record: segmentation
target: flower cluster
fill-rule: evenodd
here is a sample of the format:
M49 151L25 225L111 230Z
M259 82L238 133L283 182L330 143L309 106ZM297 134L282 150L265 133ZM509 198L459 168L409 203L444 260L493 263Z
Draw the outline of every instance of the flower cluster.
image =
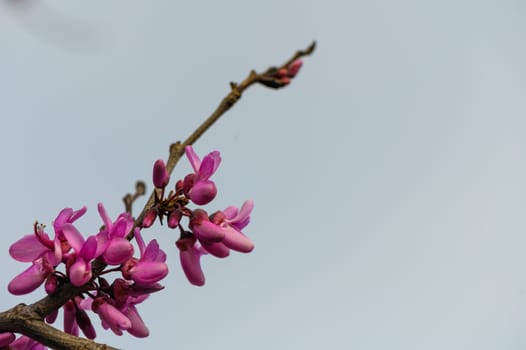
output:
M36 222L32 232L11 245L8 253L17 261L30 263L29 267L11 280L8 286L9 292L15 295L28 294L43 284L47 294L52 295L60 288L69 283L78 288L79 292L62 306L65 332L77 336L82 332L87 339L95 339L96 333L87 311L93 311L100 318L102 326L120 336L125 331L137 337L147 337L149 331L139 314L136 305L141 304L150 294L165 288L158 283L168 274L166 255L155 239L146 244L142 236L141 229L151 228L157 217L162 224L165 219L169 228L180 230L180 236L176 243L179 250L181 265L188 280L194 285L203 286L205 280L200 261L202 255L208 254L221 258L227 257L231 250L247 253L253 250L254 245L241 231L248 225L253 205L251 200L245 202L240 209L233 206L210 214L200 206L208 205L217 195L217 188L211 178L222 161L218 151L211 152L201 160L191 147L187 145L185 153L194 171L175 183L175 189L165 193L170 177L163 160L156 161L153 170L155 202L139 220L140 228L129 213L122 213L113 222L102 204L98 203L98 211L103 222L102 228L95 234L84 237L74 223L87 212L86 206L76 211L70 208L63 209L52 223L53 235L46 233L46 227ZM17 339L13 333L0 333L0 349L44 350L44 346L24 335ZM46 316L46 322L55 323L59 309ZM128 241L131 237L135 238L139 253L138 257L134 257L135 247ZM107 274L113 272L121 274L110 283L107 279ZM183 218L188 220L187 228L183 228ZM193 209L187 206L192 203L200 207Z
M120 336L124 330L137 337L144 337L148 335L148 330L138 313L135 305L141 303L151 293L163 288L158 282L168 274L168 268L165 262L166 256L154 239L146 245L142 238L139 227L134 229L134 219L127 213L120 214L115 221L111 220L102 204L98 204L98 210L104 224L98 233L84 238L73 223L87 211L86 206L76 211L70 208L63 209L53 222L54 235L52 239L45 231L45 226L35 223L33 234L26 235L10 246L9 253L15 260L31 263L30 267L12 279L8 286L9 292L16 295L30 293L44 283L46 292L51 295L61 286L68 282L82 289L81 294L63 304L64 316L64 331L77 336L80 328L87 338L93 339L96 335L86 310L91 310L99 315L103 328L110 329ZM134 247L125 237L133 230L139 249L140 257L134 257ZM110 272L120 272L122 277L114 280L111 284L101 276ZM47 322L54 323L58 310L46 317ZM96 258L102 270L94 274L93 268ZM15 340L6 333L6 342ZM64 272L57 270L62 263L64 267Z
M158 216L161 224L165 218L169 228L179 228L181 237L175 242L180 252L180 259L183 270L188 280L195 285L202 286L205 282L205 278L201 268L200 259L202 255L209 254L221 258L227 257L231 250L247 253L253 250L254 244L240 231L249 224L253 204L251 200L245 202L239 210L233 206L210 214L202 208L191 209L187 206L191 202L200 206L208 204L214 199L217 193L217 188L214 182L210 179L220 165L221 159L218 151L211 152L201 160L190 145L185 148L186 155L194 171L175 183L175 189L165 196L165 191L170 179L163 160L159 160L155 162L153 170L153 182L156 189L155 204L146 214L143 221L143 227L150 227ZM181 221L185 217L189 219L188 229L183 228Z

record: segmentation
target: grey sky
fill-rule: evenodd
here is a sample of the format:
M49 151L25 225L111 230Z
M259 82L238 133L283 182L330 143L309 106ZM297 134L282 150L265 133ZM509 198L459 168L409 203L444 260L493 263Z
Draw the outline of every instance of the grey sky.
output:
M245 230L257 246L251 255L235 254L227 259L203 258L207 284L202 289L187 284L179 266L174 233L162 226L145 232L146 237L160 240L168 254L171 273L165 281L166 289L139 307L152 335L144 340L99 331L98 340L128 350L168 346L180 349L395 349L406 350L525 349L526 341L525 177L526 47L525 5L519 1L277 1L256 2L235 0L211 2L92 1L84 3L57 1L24 9L9 7L5 1L0 5L0 85L2 125L0 143L3 229L5 254L0 255L4 285L26 266L7 257L8 245L30 230L35 219L49 224L61 208L88 205L89 211L78 226L90 235L101 225L95 206L101 200L113 217L123 210L120 197L132 190L136 179L150 179L153 160L166 157L169 142L185 138L215 107L228 90L228 82L242 80L252 68L260 70L279 63L316 38L319 47L291 86L279 92L255 87L194 146L200 155L218 148L224 160L215 178L220 194L211 207L218 209L252 198L255 202L252 224ZM1 290L1 309L38 299L43 291L16 298ZM187 163L175 172L185 175Z

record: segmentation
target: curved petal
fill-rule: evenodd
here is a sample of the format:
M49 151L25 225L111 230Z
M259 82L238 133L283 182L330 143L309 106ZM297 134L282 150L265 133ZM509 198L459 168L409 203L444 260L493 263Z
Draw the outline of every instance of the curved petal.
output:
M189 145L185 147L185 153L195 173L197 173L199 170L201 163L200 159L199 158L193 149L192 146Z
M222 243L228 247L239 252L248 253L254 249L254 245L250 239L244 235L244 234L229 226L224 228L225 232L225 236Z
M73 249L74 249L76 253L79 253L84 243L84 239L82 235L76 228L76 227L69 223L67 223L62 226L62 229L64 236Z
M188 249L184 250L180 249L180 262L186 277L191 284L198 286L203 286L205 283L205 277L202 270L200 260L201 255L194 246L193 246Z
M144 254L144 253L146 246L141 234L139 228L136 228L134 232L135 239L138 245L141 258Z
M158 242L154 239L149 242L145 250L144 249L144 253L141 257L141 261L156 261L158 255L160 250Z
M196 181L209 179L212 176L219 166L221 161L220 152L214 151L205 156L199 168L199 171L197 172Z
M76 286L81 286L87 283L92 277L91 264L86 262L82 259L77 258L77 259L70 267L68 271L68 275L72 284Z
M248 200L243 203L243 204L241 208L237 214L233 217L229 218L227 221L238 230L241 230L249 224L250 220L250 215L253 209L254 205L252 200Z
M152 239L146 248L142 257L141 256L141 261L148 261L165 262L166 260L166 254L160 247L159 249L159 244L156 239Z
M107 230L105 230L100 232L95 236L97 240L97 250L94 257L98 257L104 253L108 246L110 242L109 235Z
M203 221L197 225L192 225L191 229L192 229L193 233L198 237L200 241L203 240L207 242L219 242L223 240L225 236L224 230L219 226L209 221Z
M68 300L64 305L63 307L64 311L64 321L63 319L64 327L64 332L77 336L79 332L78 326L76 322L75 311L75 306L71 300Z
M213 243L201 242L203 248L209 253L214 256L219 258L223 258L228 257L230 253L230 249L222 242Z
M140 316L136 308L132 305L127 308L123 313L130 320L132 325L127 331L127 332L136 337L142 338L149 336L149 330Z
M134 249L132 244L124 238L113 238L109 243L106 250L103 254L104 261L111 265L120 265L133 256Z
M227 219L230 220L237 216L237 215L239 211L237 207L233 206L230 206L223 210L222 211Z
M97 240L95 236L90 236L84 243L78 255L84 259L84 260L89 262L90 261L95 257L97 250Z
M70 224L71 223L75 221L82 216L87 212L87 208L88 207L84 206L78 210L73 212L71 215L69 219Z
M112 329L113 332L118 335L122 335L122 330L127 330L132 326L131 321L121 312L113 306L105 302L104 302L97 306L95 312L98 313L104 325Z
M61 233L62 225L63 225L68 222L73 213L73 209L71 208L64 208L57 216L53 222L53 226L55 231L57 234Z
M133 268L130 272L130 275L133 281L134 281L138 284L150 284L155 283L159 281L165 277L168 273L168 267L165 263L159 262L138 262Z
M235 219L237 221L241 221L249 217L253 209L254 205L253 200L246 200L240 209L239 213Z
M31 266L11 280L8 286L8 289L11 294L17 295L21 295L29 293L33 291L41 285L44 281L51 271L47 268L46 268L42 262L37 263L33 263Z
M217 193L217 188L214 182L209 180L201 180L195 182L189 192L189 196L192 202L199 205L205 205L211 202L215 197Z
M13 259L22 262L31 262L41 256L49 249L42 244L34 234L30 234L23 237L11 245L9 249L9 253Z
M76 310L75 316L78 327L80 328L86 337L86 338L90 339L94 339L96 336L96 332L86 311L79 306Z
M97 207L98 209L99 214L101 217L105 226L106 230L110 231L112 227L112 222L104 207L102 203L98 203Z
M51 324L55 322L58 316L58 309L57 309L46 316L45 321L50 324Z
M125 213L126 215L121 214L117 219L114 224L112 229L110 232L110 236L113 237L125 237L132 228L134 223L132 218L127 215L127 213Z

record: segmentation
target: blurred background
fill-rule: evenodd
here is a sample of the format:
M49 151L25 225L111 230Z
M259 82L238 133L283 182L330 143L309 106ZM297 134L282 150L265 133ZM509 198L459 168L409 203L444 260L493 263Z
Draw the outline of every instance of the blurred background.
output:
M175 231L158 226L143 233L147 239L157 238L167 252L171 273L164 281L166 288L138 307L152 334L144 340L99 330L97 340L127 350L170 346L177 349L415 349L524 349L526 345L526 188L525 181L526 5L520 1L291 1L92 1L88 2L4 0L0 4L0 133L2 242L0 308L4 310L20 302L30 303L43 296L43 288L20 298L7 294L8 281L28 266L8 258L8 245L31 231L34 220L50 225L61 208L88 206L88 212L77 225L88 236L102 225L95 206L102 201L113 218L123 211L122 197L133 190L136 179L150 180L153 161L167 156L169 143L185 138L217 105L229 89L228 82L243 80L251 69L262 70L281 63L316 39L319 47L290 86L277 92L256 85L194 146L199 155L220 149L224 161L214 177L220 194L209 207L210 211L254 199L252 222L245 230L257 246L250 255L232 254L228 259L202 258L208 284L200 289L187 283L179 265ZM174 176L184 176L190 168L184 160Z

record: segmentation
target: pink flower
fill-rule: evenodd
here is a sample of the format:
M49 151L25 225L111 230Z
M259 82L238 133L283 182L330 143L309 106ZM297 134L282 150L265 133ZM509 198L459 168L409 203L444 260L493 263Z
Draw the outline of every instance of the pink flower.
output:
M240 230L247 226L250 221L250 214L253 208L253 200L246 200L243 204L240 210L233 206L228 207L222 212L216 213L212 219L212 221L219 225L224 231L225 235L222 243L226 246L234 250L245 253L251 252L254 248L254 244Z
M148 297L150 292L158 291L161 286L157 284L157 287L151 288L150 286L143 288L122 279L117 279L113 284L113 290L115 305L131 322L131 327L126 331L136 337L147 337L149 334L149 330L140 316L135 305L141 303Z
M201 205L207 204L213 200L218 192L214 182L209 179L217 169L221 161L220 153L218 151L214 151L205 156L202 161L199 158L191 146L186 146L185 150L186 155L194 170L194 174L187 175L184 180L184 192L186 196L196 204Z
M189 223L189 227L199 240L205 242L209 243L220 242L225 238L225 233L223 229L215 223L211 222L206 211L201 209L197 209L193 211L192 216Z
M8 290L15 295L25 294L32 291L42 284L45 279L54 271L54 267L58 265L63 259L63 255L70 250L70 245L67 241L63 233L64 226L70 225L88 210L84 207L74 212L72 208L66 208L61 211L53 222L55 236L52 241L44 231L44 225L34 224L34 233L31 235L27 235L11 245L9 252L14 259L23 262L32 262L33 265L17 276L9 283Z
M72 335L78 336L79 332L79 328L77 323L76 320L75 314L76 306L75 306L73 301L69 300L63 305L64 313L64 332L65 332Z
M97 235L98 247L96 257L102 255L104 261L110 265L120 265L132 257L134 252L133 245L125 238L132 229L135 222L129 213L121 213L114 222L112 222L105 209L102 203L98 203L98 210L105 226Z
M31 266L11 280L8 286L9 292L14 295L21 295L29 293L33 291L41 285L46 279L54 270L53 266L48 263L45 257L34 260Z
M62 228L64 235L76 254L69 256L67 272L72 284L76 286L81 286L90 281L92 277L91 262L96 257L97 249L97 240L95 236L91 236L85 241L81 234L72 224L65 223Z
M133 280L138 285L147 285L156 283L168 275L168 267L166 263L166 255L163 250L159 248L157 241L153 240L146 246L138 228L135 231L135 238L140 250L140 259L131 258L123 266L121 270L124 278Z
M176 242L176 246L179 248L180 254L180 259L181 265L186 276L189 282L194 285L199 286L203 286L205 283L205 277L202 270L201 266L200 259L202 255L206 254L206 251L202 247L196 246L196 237L189 235L189 236L181 238Z
M112 305L110 303L108 299L104 297L98 297L93 301L92 306L92 310L99 315L100 319L101 319L103 328L106 329L110 328L114 333L118 335L122 335L122 330L127 330L133 326L129 318L125 316L122 312Z
M57 237L62 240L64 239L62 235L62 228L64 224L71 224L87 212L87 207L85 206L80 209L76 211L70 208L65 208L58 214L56 218L53 222L53 226Z

